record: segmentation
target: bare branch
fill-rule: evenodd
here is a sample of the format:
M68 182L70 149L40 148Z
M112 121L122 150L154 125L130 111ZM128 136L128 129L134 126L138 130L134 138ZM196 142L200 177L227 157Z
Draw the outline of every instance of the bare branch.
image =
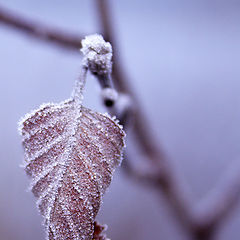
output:
M55 28L49 28L49 27L39 23L35 22L30 19L25 18L10 11L0 6L0 23L19 31L20 32L27 34L37 39L42 40L47 42L51 42L58 45L62 46L62 47L74 50L79 50L81 47L81 41L82 37L77 34L71 34L61 30L59 30Z
M144 173L139 171L135 169L131 165L130 161L125 153L124 159L122 165L124 172L136 182L148 186L152 188L165 198L167 202L172 206L172 212L176 217L184 228L190 231L192 230L193 226L192 226L194 221L192 217L192 209L191 205L186 198L186 193L180 185L181 184L176 184L177 182L173 175L166 175L166 172L157 172L153 174L152 172Z
M161 173L155 175L151 173L141 173L132 167L129 160L125 157L122 165L124 172L136 182L153 188L163 194L170 203L174 213L184 226L191 234L193 239L200 240L206 240L213 239L215 234L221 223L223 223L236 206L240 196L240 161L233 165L216 189L200 203L197 209L193 212L190 204L186 206L186 200L180 199L184 196L183 192L179 193L180 188L175 185L176 188L171 191L172 187L166 187L165 184L164 179L171 179L171 177L161 176ZM184 205L185 209L182 209ZM177 204L181 203L180 206Z

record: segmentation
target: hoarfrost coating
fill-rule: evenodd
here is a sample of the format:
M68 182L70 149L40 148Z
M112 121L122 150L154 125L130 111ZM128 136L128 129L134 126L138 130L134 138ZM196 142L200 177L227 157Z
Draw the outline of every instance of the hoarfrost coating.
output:
M51 104L45 105L23 123L22 129L23 143L25 154L25 161L24 165L27 173L32 179L30 187L35 196L38 198L37 205L40 211L43 216L48 235L48 239L64 239L69 235L73 240L80 239L92 239L94 221L102 200L103 195L111 181L114 170L120 164L121 160L122 149L124 145L124 133L115 121L105 115L94 112L82 106L80 113L76 107L72 99L55 107Z
M82 40L82 47L81 52L82 52L84 56L83 63L86 67L88 67L91 72L96 73L99 75L102 75L111 73L112 65L112 47L110 43L105 41L104 40L102 36L97 34L96 34L85 37L86 38Z

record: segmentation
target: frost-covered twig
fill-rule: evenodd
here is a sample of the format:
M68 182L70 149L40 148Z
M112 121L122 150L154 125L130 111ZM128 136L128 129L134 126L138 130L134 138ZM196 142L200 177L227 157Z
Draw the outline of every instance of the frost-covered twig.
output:
M51 42L58 45L68 49L77 50L81 48L81 41L82 37L77 34L72 34L65 31L60 30L34 21L32 19L28 19L22 16L8 10L1 6L0 7L0 23L24 33L36 38L36 39L41 40L48 42Z
M134 133L136 134L136 138L143 152L147 155L149 159L159 165L159 161L164 160L165 156L164 157L164 152L159 144L156 144L155 138L151 132L144 126L148 125L145 115L141 109L141 105L138 100L134 92L132 91L130 83L127 79L128 79L125 73L121 63L116 42L114 36L115 36L112 24L113 22L112 17L111 19L108 3L106 0L97 0L96 2L98 10L100 17L100 21L102 25L102 29L103 35L106 41L109 41L112 45L114 53L113 58L113 69L112 73L114 85L119 92L127 94L131 99L133 103L134 107L134 121L133 125L134 129Z

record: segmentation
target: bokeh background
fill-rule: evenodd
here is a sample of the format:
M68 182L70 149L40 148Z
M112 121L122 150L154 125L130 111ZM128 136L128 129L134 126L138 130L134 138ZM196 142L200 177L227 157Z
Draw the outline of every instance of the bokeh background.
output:
M240 161L240 80L240 0L150 0L146 1L132 0L112 1L111 3L117 37L123 63L131 81L131 85L137 93L151 125L145 127L153 130L183 180L192 192L192 202L197 204L218 184L225 172L233 162ZM35 206L35 199L31 193L26 192L29 182L23 170L19 166L23 159L21 141L17 131L17 122L24 114L37 107L44 102L58 102L69 97L75 80L78 75L81 55L55 46L37 41L10 29L0 24L0 177L0 240L41 240L46 238L41 224L42 220ZM181 230L163 198L151 190L134 183L119 170L114 177L113 182L105 197L98 219L109 226L108 235L112 240L145 240L149 239L184 240L189 238ZM79 32L84 35L100 31L94 0L69 1L59 0L43 1L17 0L0 0L0 4L36 20L71 31ZM240 204L227 219L216 238L220 240L239 240L240 232ZM98 84L94 78L89 75L84 103L95 110L104 111L100 101ZM141 155L134 151L134 163L141 165Z

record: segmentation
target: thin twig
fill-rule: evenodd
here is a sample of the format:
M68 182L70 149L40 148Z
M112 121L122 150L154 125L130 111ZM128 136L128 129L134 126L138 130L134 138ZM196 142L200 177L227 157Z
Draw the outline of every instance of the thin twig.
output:
M4 8L0 6L0 23L4 24L7 26L19 31L20 32L25 33L37 39L42 40L47 42L51 42L58 45L62 46L62 47L74 50L79 50L81 47L81 41L82 37L77 34L72 34L65 32L67 31L62 31L52 27L51 28L47 26L23 17Z

